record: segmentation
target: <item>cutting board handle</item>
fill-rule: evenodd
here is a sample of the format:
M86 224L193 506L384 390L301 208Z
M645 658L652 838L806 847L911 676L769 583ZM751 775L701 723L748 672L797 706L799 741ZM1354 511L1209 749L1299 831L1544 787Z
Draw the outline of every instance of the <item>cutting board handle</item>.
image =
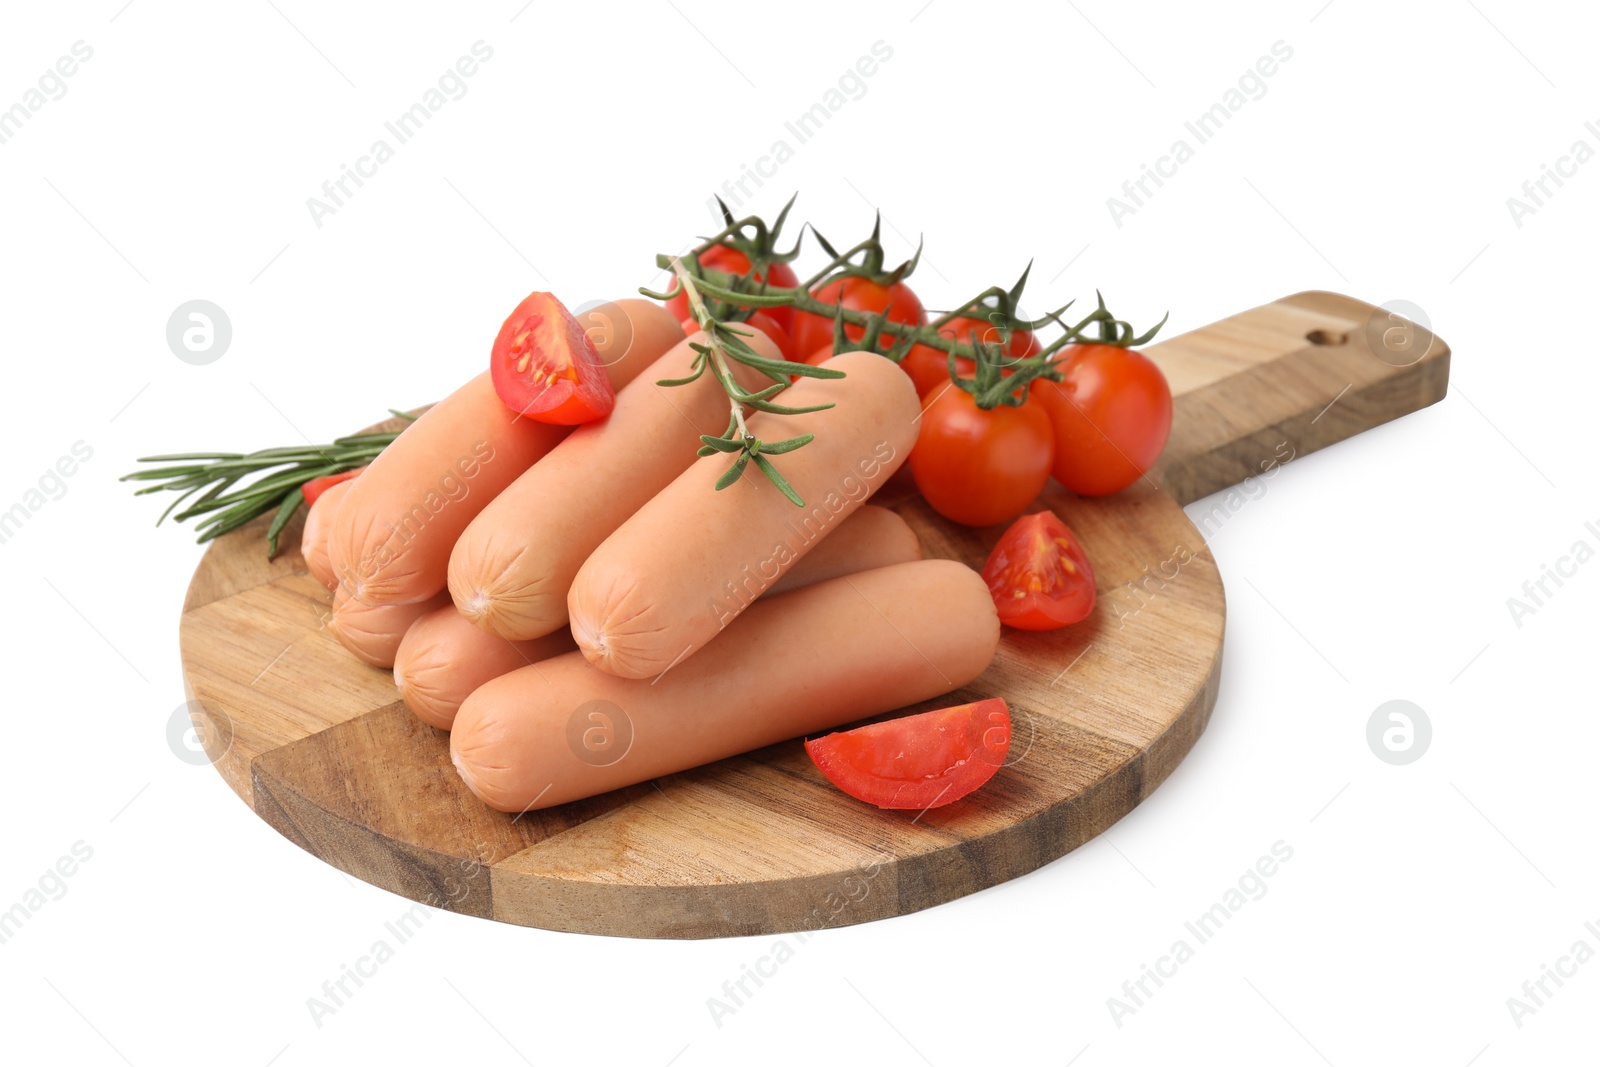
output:
M1437 402L1447 391L1450 352L1447 345L1426 328L1390 310L1336 293L1308 290L1152 345L1144 350L1165 372L1174 394L1174 431L1153 476L1181 505L1238 484L1295 458Z

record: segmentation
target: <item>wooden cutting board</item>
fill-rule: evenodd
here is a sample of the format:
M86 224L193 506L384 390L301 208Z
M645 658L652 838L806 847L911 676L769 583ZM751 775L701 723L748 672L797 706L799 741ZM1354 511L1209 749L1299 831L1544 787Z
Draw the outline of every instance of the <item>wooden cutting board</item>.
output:
M360 879L434 906L529 926L614 935L686 938L774 933L857 923L927 908L1037 869L1103 832L1157 788L1195 744L1216 702L1224 628L1224 586L1204 539L1179 506L1443 398L1447 387L1449 349L1429 333L1358 300L1308 291L1149 347L1173 387L1176 417L1168 450L1152 477L1109 499L1080 499L1052 484L1033 508L1052 508L1077 532L1095 566L1099 600L1089 620L1055 633L1006 632L993 666L971 686L908 711L1003 695L1013 708L1014 740L1008 762L985 788L959 802L923 813L879 811L839 793L811 766L799 739L589 800L515 817L487 809L463 786L450 763L447 734L422 724L400 703L390 673L356 663L321 626L331 600L297 552L299 521L285 533L286 552L267 561L261 520L214 543L198 566L184 606L179 639L192 716L217 770L254 812L302 848ZM981 565L1003 529L958 528L913 499L894 505L921 537L925 554ZM1241 493L1208 513L1213 529L1246 499Z

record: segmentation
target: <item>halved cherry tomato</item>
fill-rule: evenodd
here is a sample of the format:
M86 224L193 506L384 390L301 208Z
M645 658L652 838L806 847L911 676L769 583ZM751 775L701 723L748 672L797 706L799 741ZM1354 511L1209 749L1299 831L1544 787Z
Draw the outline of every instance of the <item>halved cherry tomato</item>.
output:
M925 345L913 345L900 365L912 379L920 396L926 396L929 391L950 382L947 353ZM959 342L970 343L975 335L986 344L998 343L1000 339L999 329L991 323L973 318L958 317L940 327L938 332ZM1041 350L1038 340L1029 330L1013 330L1003 349L1004 358L1009 361L1025 358ZM957 367L961 375L970 377L975 369L974 361L957 356Z
M1060 383L1039 379L1031 383L1031 401L1038 401L1050 415L1055 437L1054 478L1068 488L1082 495L1104 495L1122 490L1146 473L1158 459L1169 437L1173 412L1171 391L1161 370L1141 352L1117 346L1090 344L1069 346L1059 367L1064 377Z
M1004 762L1011 739L1010 714L1004 699L994 698L889 720L805 741L806 751L823 775L850 796L881 808L922 810L945 805L966 796L990 780Z
M745 328L752 328L766 334L774 343L783 359L793 361L794 357L793 345L788 333L765 311L757 311L742 323L729 323L734 329L748 332ZM682 320L681 325L686 335L693 335L699 328L691 316Z
M301 489L305 502L308 507L315 504L318 498L328 489L337 484L353 479L367 468L363 466L355 469L335 474L322 476L311 479L302 484Z
M924 396L919 436L908 460L919 491L936 512L956 522L972 526L986 526L1010 520L1029 507L1049 480L1054 448L1050 420L1041 406L1026 401L1018 407L1001 404L989 410L980 409L972 396L955 387Z
M1069 528L1051 510L1021 517L1006 530L987 559L981 575L989 586L1001 623L1023 630L1051 630L1080 621L1092 612L1096 598L1095 579L1087 555Z
M578 425L609 415L615 403L615 391L589 336L565 306L551 293L534 292L521 302L503 324L491 351L491 374L497 394L506 407L536 421L560 425Z
M822 286L811 294L814 299L827 304L842 304L847 309L875 313L888 309L887 317L890 321L910 325L922 325L926 318L921 301L903 281L886 288L865 278L850 276ZM790 330L796 352L813 352L824 346L831 346L833 339L834 319L803 312L796 314ZM846 324L845 335L852 339L859 339L864 334L864 327Z
M751 262L745 254L723 245L715 245L699 257L700 264L707 268L734 274L750 274ZM800 280L788 263L773 263L767 271L754 273L754 280L758 282L770 278L769 284L774 287L793 288L798 286ZM794 310L789 307L776 307L764 310L786 332L792 328ZM681 293L666 302L666 307L681 321L691 316L687 296Z

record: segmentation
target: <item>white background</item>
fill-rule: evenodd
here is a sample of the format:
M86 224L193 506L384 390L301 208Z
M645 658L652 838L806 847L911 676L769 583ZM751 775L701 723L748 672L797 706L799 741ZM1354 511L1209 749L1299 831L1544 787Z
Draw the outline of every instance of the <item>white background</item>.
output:
M799 7L671 0L603 12L591 4L328 5L106 0L6 8L0 39L0 107L9 107L79 39L94 55L0 151L0 283L6 391L0 510L16 502L80 439L94 455L0 552L8 722L0 910L16 902L79 840L94 854L0 951L0 1044L13 1061L282 1064L431 1059L488 1063L1079 1063L1227 1062L1495 1064L1592 1061L1600 962L1586 964L1518 1027L1505 1002L1600 922L1594 830L1594 645L1600 562L1585 566L1519 628L1505 603L1600 522L1588 429L1597 379L1590 328L1600 163L1586 165L1519 227L1505 201L1582 138L1599 149L1594 12L1578 5L1350 0L1205 4L814 3ZM770 215L799 189L798 215L848 243L883 209L892 252L928 239L917 289L939 308L1035 263L1033 305L1104 290L1122 315L1142 324L1171 308L1173 334L1304 288L1415 302L1454 349L1450 396L1439 405L1292 464L1212 538L1230 595L1223 689L1208 733L1168 783L1107 834L1034 875L928 912L811 937L748 1004L716 1026L705 1003L777 939L645 942L552 934L438 912L345 1006L316 1026L306 1004L410 905L303 854L243 808L213 771L174 758L164 727L183 697L176 642L180 600L200 550L114 479L151 451L260 447L326 438L443 394L478 369L504 311L533 287L581 301L653 281L652 257L711 229L707 198L761 156L880 39L894 55L744 206ZM305 204L480 39L494 55L412 142L318 229ZM1294 57L1148 204L1116 226L1105 203L1281 39ZM1267 887L1120 1027L1106 1003L1280 839L1295 850ZM199 368L173 358L163 332L174 307L197 297L226 308L235 336L223 359ZM1418 763L1390 767L1367 750L1367 717L1395 697L1425 708L1435 737Z

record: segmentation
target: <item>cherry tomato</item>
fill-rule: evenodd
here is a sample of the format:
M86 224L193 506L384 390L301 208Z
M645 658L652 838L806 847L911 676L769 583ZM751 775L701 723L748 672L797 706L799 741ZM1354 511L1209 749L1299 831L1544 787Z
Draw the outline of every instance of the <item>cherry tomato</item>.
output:
M1064 381L1035 380L1030 400L1039 402L1048 413L1054 430L1055 456L1052 473L1061 484L1082 495L1104 495L1122 490L1146 473L1158 459L1168 439L1172 418L1171 391L1161 370L1142 353L1118 346L1089 344L1070 346L1060 367Z
M956 522L971 526L985 526L1011 520L1031 504L1048 482L1053 458L1053 441L1050 420L1041 407L1028 401L1016 407L1002 404L988 410L980 409L972 396L954 387L924 397L919 436L908 460L919 491L936 512Z
M491 352L491 375L498 396L508 408L537 421L561 425L577 425L606 416L614 407L615 395L611 382L589 336L568 310L554 295L537 291L522 301L502 325Z
M900 365L911 379L920 397L926 398L929 393L951 382L948 366L948 353L920 344L916 344L907 352ZM957 358L958 366L965 364L964 373L970 375L973 361Z
M699 257L700 264L707 268L734 274L749 274L752 263L744 253L723 245L715 245ZM765 272L755 272L754 279L759 282L770 276L770 285L782 288L796 288L800 281L790 264L775 263ZM786 332L791 330L794 312L791 307L776 307L764 310ZM666 302L666 307L681 321L691 316L687 296L681 293Z
M923 810L948 804L968 795L991 779L1002 765L1009 748L1011 731L1009 711L1004 699L995 698L893 719L805 741L806 751L823 775L850 796L883 809Z
M887 317L890 321L919 327L926 320L923 305L912 290L901 281L887 288L865 278L851 276L822 286L811 294L814 299L827 304L842 304L847 309L877 314L889 308ZM833 339L834 319L803 312L797 314L790 329L797 352L812 352L823 346L831 346ZM864 333L864 327L846 324L845 333L850 339L859 339Z
M919 344L913 346L901 363L902 368L911 376L920 396L926 396L929 391L950 381L947 352ZM959 317L939 327L939 332L959 342L971 343L976 332L978 340L992 344L1000 341L999 329L990 322L973 318ZM1026 358L1042 349L1035 335L1025 330L1013 330L1002 351L1007 360ZM970 377L975 369L974 361L957 356L958 371L961 375Z
M917 343L906 354L899 365L911 379L920 397L926 397L929 392L951 381L948 371L948 358L946 353ZM971 361L957 359L959 363L967 363L970 367Z
M353 479L365 470L365 466L336 474L322 476L310 479L301 485L301 489L305 502L308 507L315 504L318 498L328 489L337 484Z
M1021 517L1006 530L987 559L981 575L989 586L1001 623L1023 630L1052 630L1083 620L1092 612L1096 598L1095 578L1087 556L1071 530L1050 510Z

